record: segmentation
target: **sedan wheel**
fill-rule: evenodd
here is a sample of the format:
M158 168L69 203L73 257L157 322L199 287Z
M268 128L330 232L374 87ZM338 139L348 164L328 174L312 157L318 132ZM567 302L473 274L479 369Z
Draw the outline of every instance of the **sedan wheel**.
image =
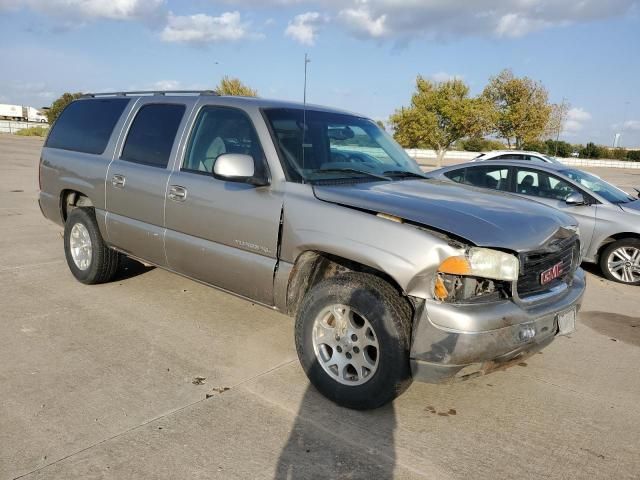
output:
M640 240L633 238L626 238L610 243L602 252L600 256L600 266L604 274L609 279L621 283L633 285L640 285Z
M632 283L640 281L640 249L633 247L620 247L612 252L609 256L607 262L608 269L615 278L624 283Z

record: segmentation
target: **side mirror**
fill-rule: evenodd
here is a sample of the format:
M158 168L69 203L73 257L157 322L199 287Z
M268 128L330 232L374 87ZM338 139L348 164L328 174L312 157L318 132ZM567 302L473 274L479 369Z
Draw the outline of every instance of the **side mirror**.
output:
M566 204L570 206L574 206L585 205L586 203L584 196L580 193L579 192L575 192L571 194L565 199Z
M256 176L255 162L252 156L243 154L223 154L218 157L214 163L213 172L214 177L226 181L242 183L246 183L258 186L263 186L268 184L267 179Z

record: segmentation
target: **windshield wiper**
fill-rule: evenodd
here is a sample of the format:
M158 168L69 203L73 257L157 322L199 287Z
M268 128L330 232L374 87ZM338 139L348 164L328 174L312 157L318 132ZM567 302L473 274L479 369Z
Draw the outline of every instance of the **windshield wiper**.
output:
M389 177L371 172L357 169L353 168L343 167L345 168L339 168L330 168L320 169L316 171L316 173L333 172L341 172L356 173L365 175L379 179L387 181L392 181Z
M425 175L414 172L401 170L389 170L389 171L382 172L385 174L383 175L387 175L395 177L406 178L410 177L413 178L420 178L425 179L429 178Z

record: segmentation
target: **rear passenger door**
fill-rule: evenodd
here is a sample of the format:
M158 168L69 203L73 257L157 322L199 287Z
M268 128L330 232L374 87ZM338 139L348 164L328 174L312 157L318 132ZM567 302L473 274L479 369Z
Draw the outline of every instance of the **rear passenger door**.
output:
M187 143L183 161L170 178L166 203L166 224L165 243L169 267L173 270L265 304L273 304L273 277L277 260L278 238L282 205L282 193L269 186L257 187L253 185L228 181L213 177L213 168L219 156L226 153L246 154L253 157L258 169L268 169L262 147L251 119L242 109L218 106L203 106L199 112ZM264 177L268 177L268 172L264 170Z
M177 137L185 122L187 106L183 103L167 100L160 102L153 96L139 101L139 107L126 133L122 135L107 173L106 184L107 234L110 243L126 252L161 266L167 265L163 241L164 229L164 200L171 167L170 159L174 158L178 143Z

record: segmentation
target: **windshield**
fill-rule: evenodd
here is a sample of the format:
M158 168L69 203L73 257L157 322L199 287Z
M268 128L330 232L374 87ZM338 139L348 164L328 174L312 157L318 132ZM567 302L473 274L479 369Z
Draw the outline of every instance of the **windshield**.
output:
M558 164L562 164L562 162L561 162L556 158L552 156L546 155L542 155L551 163Z
M592 192L613 203L625 203L636 200L622 190L594 175L580 170L572 170L574 169L561 171L561 173L573 180Z
M376 181L425 176L420 168L388 134L381 129L371 120L351 115L307 110L306 114L302 109L266 109L264 113L270 126L288 179L297 182L345 179L352 179Z

